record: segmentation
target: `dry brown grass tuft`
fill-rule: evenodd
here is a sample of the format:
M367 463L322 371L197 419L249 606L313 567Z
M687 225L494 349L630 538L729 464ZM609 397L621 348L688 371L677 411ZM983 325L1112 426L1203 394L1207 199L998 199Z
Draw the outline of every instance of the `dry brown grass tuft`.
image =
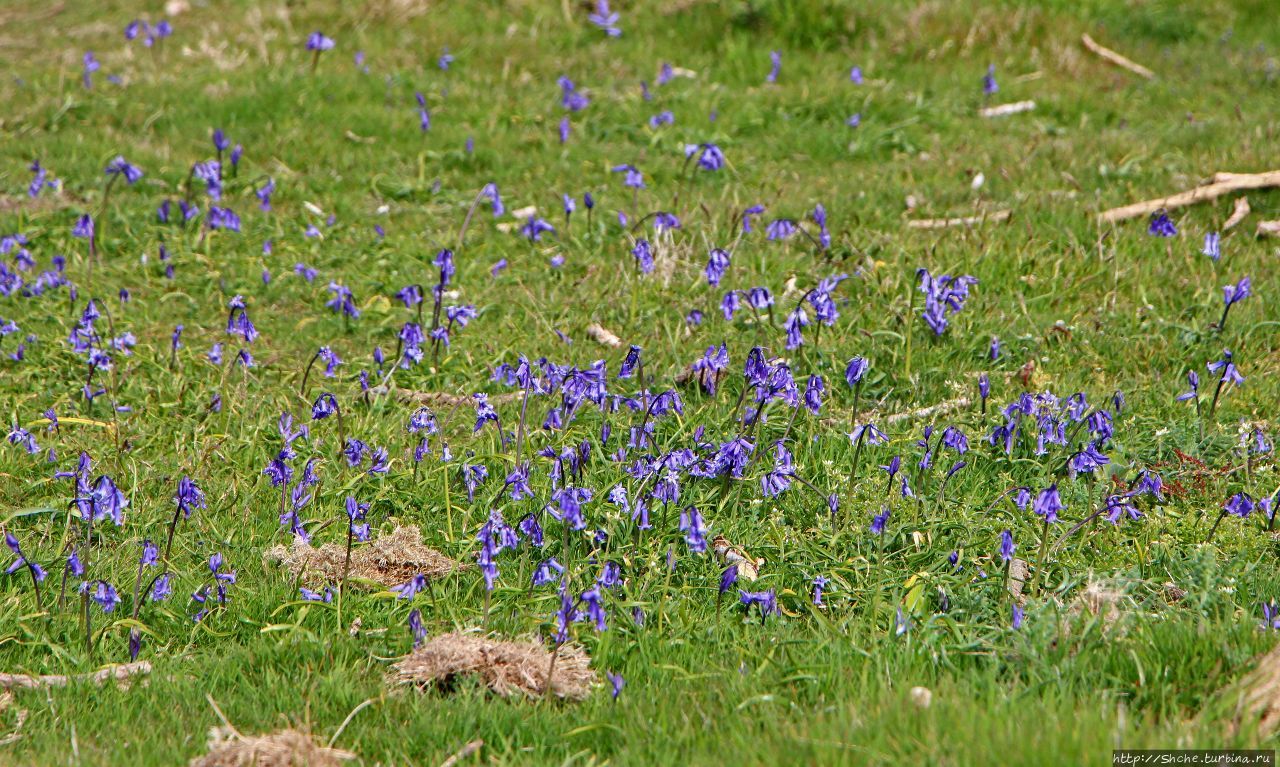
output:
M1258 658L1256 669L1222 692L1222 696L1228 704L1234 706L1235 713L1228 728L1228 734L1234 734L1239 731L1246 720L1252 720L1249 728L1259 740L1271 737L1280 727L1280 645Z
M419 528L404 526L352 549L350 572L352 578L371 581L387 586L402 584L420 572L431 581L468 566L424 545ZM268 550L265 555L268 561L280 563L310 588L337 583L342 579L345 560L345 544L329 543L317 548L296 538L290 547L279 545Z
M208 754L190 760L189 767L339 767L345 762L356 759L356 755L350 752L320 745L307 734L296 729L287 729L271 734L256 736L245 736L228 726L212 728L209 735Z
M495 693L505 697L521 695L532 697L545 695L549 674L551 674L551 690L557 697L573 700L584 700L598 680L585 651L579 646L567 644L560 647L552 670L552 652L535 640L505 641L470 634L452 633L433 638L394 664L392 678L396 684L409 684L423 688L433 686L449 690L462 676L475 675Z

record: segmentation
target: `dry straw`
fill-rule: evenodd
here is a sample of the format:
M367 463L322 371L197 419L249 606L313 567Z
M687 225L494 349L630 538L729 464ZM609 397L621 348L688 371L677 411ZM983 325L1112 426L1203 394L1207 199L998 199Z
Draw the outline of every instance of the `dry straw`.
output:
M552 652L536 641L504 641L472 634L450 633L429 640L393 665L392 681L399 684L450 689L464 676L478 677L492 692L505 697L517 696L540 697L546 694L548 674L552 675L551 692L562 699L584 700L598 680L585 651L580 646L565 644L559 648L553 665Z
M190 761L190 767L339 767L345 762L355 759L356 755L350 752L318 744L306 733L293 729L257 736L245 736L228 726L211 728L207 754Z
M423 574L431 581L468 566L423 545L420 529L406 525L352 550L349 576L389 586L404 583L417 574ZM345 545L329 543L317 548L297 538L290 547L279 545L265 552L269 561L279 562L304 583L312 587L338 583L342 579L346 554Z

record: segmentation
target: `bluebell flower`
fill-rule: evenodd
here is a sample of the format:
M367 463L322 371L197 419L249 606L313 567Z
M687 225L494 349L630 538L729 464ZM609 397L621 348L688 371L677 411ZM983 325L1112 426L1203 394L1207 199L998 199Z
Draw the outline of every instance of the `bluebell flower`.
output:
M1243 519L1247 518L1255 508L1256 504L1254 500L1250 494L1246 492L1238 492L1230 497L1224 505L1225 512Z
M1035 499L1032 508L1034 513L1044 518L1046 522L1051 524L1058 522L1058 513L1064 509L1057 486L1054 484L1040 492Z
M621 31L617 25L620 19L619 14L611 11L608 0L596 0L595 12L589 15L589 21L601 29L610 37L617 37L621 35Z
M561 88L561 106L572 113L586 108L590 102L586 96L578 92L575 84L566 77L562 76L557 79L557 83Z
M766 591L756 592L740 591L740 602L749 609L753 605L758 607L762 620L772 615L780 615L782 610L778 607L775 591L771 589Z
M999 555L1002 561L1008 562L1013 558L1016 548L1012 534L1010 530L1006 529L1002 531L1000 538Z
M824 589L829 585L829 580L820 575L814 578L812 582L813 590L812 602L815 606L824 607L823 600Z
M420 591L427 587L427 577L420 573L412 576L407 582L391 587L391 591L397 594L397 597L403 599L412 599Z
M808 380L805 390L804 397L804 402L807 409L814 415L818 415L822 405L822 398L825 387L823 380L821 376L811 375Z
M1245 379L1239 372L1234 364L1232 353L1228 350L1224 350L1222 358L1207 364L1207 368L1211 372L1219 373L1219 378L1220 384L1230 383L1237 386L1242 385Z
M526 220L519 230L530 242L537 242L541 240L543 235L547 233L555 233L555 228L546 221L537 217L536 214L531 214Z
M360 311L355 305L355 300L352 291L347 287L331 281L327 289L334 295L325 305L335 313L340 313L347 317L356 318L360 317Z
M765 79L765 83L776 83L778 77L780 73L781 63L781 51L774 50L770 52L771 68Z
M1234 285L1228 285L1223 287L1225 307L1229 307L1247 298L1251 295L1251 282L1248 276L1242 278Z
M1176 236L1178 232L1176 225L1169 217L1165 211L1161 210L1152 214L1149 221L1148 231L1149 235L1157 237L1168 238Z
M82 582L79 591L83 594L88 594L91 601L99 606L103 613L111 613L122 601L113 585L104 580Z
M715 143L703 143L701 144L686 144L685 149L686 158L696 156L696 165L706 171L716 171L722 168L726 162L724 155L720 148Z
M691 552L697 554L705 553L707 548L706 529L701 515L695 506L689 506L681 514L679 524L680 531L685 533L685 538Z
M849 360L846 366L845 373L845 380L850 387L854 387L861 382L866 373L869 368L869 362L864 357L856 356Z
M626 683L622 675L612 672L606 672L606 676L611 686L611 696L613 700L617 700Z
M766 236L768 240L773 241L785 240L791 237L795 232L797 228L795 222L790 219L776 219L766 224Z
M989 96L994 94L1000 90L995 77L995 64L989 64L987 71L983 78L983 91L985 95Z
M1210 232L1205 235L1202 253L1215 261L1219 260L1221 255L1220 242L1220 234L1216 232Z
M117 155L114 159L109 162L105 170L106 175L111 176L122 176L130 186L142 178L143 174L142 170L136 166L131 164L122 156Z
M306 50L318 52L330 50L334 47L335 43L333 39L326 36L318 30L309 35L306 42Z
M890 510L886 505L879 514L874 515L870 526L870 530L873 535L882 535L885 531L890 515Z
M612 172L625 174L623 182L624 186L636 189L646 188L641 171L633 165L629 164L623 164L612 167Z

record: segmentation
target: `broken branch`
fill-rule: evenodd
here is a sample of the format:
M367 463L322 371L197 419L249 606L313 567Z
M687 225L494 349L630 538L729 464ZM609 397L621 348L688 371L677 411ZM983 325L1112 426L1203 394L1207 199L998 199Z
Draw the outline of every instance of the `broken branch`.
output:
M907 220L908 227L916 229L939 229L960 226L971 226L987 222L1001 222L1010 218L1012 210L1002 210L991 213L976 216L935 219L927 219Z
M1144 78L1151 79L1155 76L1151 70L1114 51L1099 44L1086 33L1082 35L1082 42L1087 49L1109 62Z
M21 674L0 674L0 689L18 688L23 689L37 689L55 687L63 687L74 682L90 682L100 685L108 681L123 681L134 675L148 674L151 670L151 663L143 661L134 663L111 666L92 673L72 675L44 675L36 676Z
M1167 197L1140 202L1107 210L1100 214L1100 220L1105 223L1113 223L1150 214L1162 209L1177 208L1212 200L1238 190L1268 188L1280 186L1280 170L1261 173L1251 174L1221 173L1215 174L1213 182Z

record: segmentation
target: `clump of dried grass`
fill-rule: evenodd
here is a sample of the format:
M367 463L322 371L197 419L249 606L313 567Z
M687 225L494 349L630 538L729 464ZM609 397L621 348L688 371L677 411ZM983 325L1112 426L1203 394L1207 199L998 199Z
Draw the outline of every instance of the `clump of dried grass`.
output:
M568 643L559 648L552 668L552 652L538 642L529 640L505 641L471 634L451 633L429 640L393 665L392 681L399 684L450 689L462 676L476 676L496 694L506 697L521 695L531 697L544 695L548 687L548 674L551 674L550 690L559 698L574 700L584 700L598 680L584 649Z
M1231 706L1234 710L1227 728L1228 735L1236 735L1244 726L1246 721L1250 722L1248 727L1258 739L1269 739L1280 727L1280 645L1259 658L1254 670L1222 691L1218 697L1219 705ZM1217 710L1212 705L1205 713Z
M307 734L295 729L287 729L266 735L244 736L229 726L211 728L209 735L208 753L189 762L190 767L339 767L344 762L356 759L356 755L350 752L318 744Z
M431 581L468 566L422 544L421 531L417 527L403 526L351 550L350 577L390 586L406 582L420 572ZM279 545L268 550L265 555L271 561L280 563L309 587L336 583L342 580L346 553L345 544L328 543L318 548L296 538L290 547Z
M1124 607L1128 606L1131 600L1118 584L1100 581L1092 581L1085 587L1071 604L1068 613L1074 616L1084 614L1101 618L1104 626L1109 629L1117 623L1122 616Z

